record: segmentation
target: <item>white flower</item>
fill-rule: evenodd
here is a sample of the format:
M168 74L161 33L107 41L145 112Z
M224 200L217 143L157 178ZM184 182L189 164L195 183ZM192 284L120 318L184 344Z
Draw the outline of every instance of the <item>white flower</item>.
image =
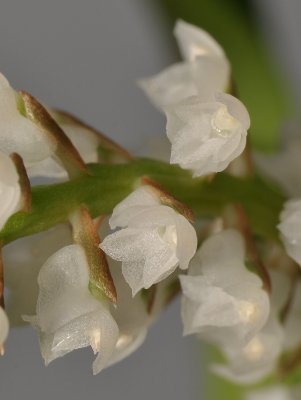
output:
M224 341L221 349L226 358L227 363L222 365L212 365L213 372L237 384L253 384L259 382L273 372L277 365L277 363L283 349L284 341L284 332L283 327L279 321L279 314L286 302L289 291L289 281L285 278L283 274L277 271L271 271L270 277L272 284L272 291L270 301L270 308L266 314L269 317L264 325L248 342L241 346L239 342Z
M215 101L207 103L202 101L197 97L191 97L175 105L168 107L166 111L167 119L167 135L172 145L170 162L173 164L178 164L185 169L189 169L193 171L194 176L200 176L224 170L229 164L232 161L241 154L245 147L246 141L247 131L250 125L249 115L243 104L237 99L229 94L221 93L215 93Z
M229 85L230 69L229 63L222 49L214 39L206 32L192 25L188 24L183 21L178 21L174 32L176 37L185 62L175 64L156 75L150 78L144 79L139 81L140 86L156 107L163 109L167 106L174 104L196 94L205 101L211 100L215 91L225 91Z
M5 312L1 306L0 308L0 351L1 349L1 348L8 335L9 329L9 324L7 316Z
M117 325L106 305L93 297L89 291L89 275L87 261L83 248L78 245L71 245L63 248L50 257L42 267L38 277L39 293L36 310L36 316L26 318L39 330L41 351L47 365L53 360L73 350L91 345L94 353L99 353L93 364L93 373L97 373L107 366L114 351L119 332Z
M278 226L281 236L282 241L289 256L293 259L301 266L301 200L297 199L287 201L284 205L283 210L280 215L280 223Z
M152 285L162 280L172 273L179 266L183 269L187 268L189 262L196 250L197 242L195 230L185 218L170 207L161 205L158 197L147 187L141 187L136 190L114 208L110 221L110 225L112 229L119 227L123 229L111 234L101 243L101 247L109 256L118 261L122 261L122 272L134 295L142 288L148 288Z
M275 386L271 387L247 393L245 397L245 400L297 400L300 398L298 397L294 397L292 391L288 388L284 386Z
M21 204L21 189L19 183L19 176L16 169L15 165L11 158L4 153L0 151L0 201L1 205L0 220L0 230L1 230L11 215L20 210Z
M283 347L283 330L274 312L272 312L264 328L243 347L235 346L224 347L223 350L227 359L227 364L223 365L212 365L211 369L218 375L235 383L240 384L254 384L260 381L272 373L276 366Z
M46 140L44 135L37 126L28 119L22 115L18 108L16 93L10 86L4 75L0 74L0 119L1 123L0 136L0 149L7 154L10 154L14 152L18 153L23 159L25 164L29 165L42 160L48 157L52 154L53 150L48 140Z
M270 308L268 296L262 288L262 282L255 274L246 269L244 262L245 254L243 239L237 231L229 229L208 238L197 252L190 264L189 275L180 277L183 292L182 305L182 318L184 326L184 334L198 333L201 337L214 343L225 345L241 346L247 343L264 325L267 320Z
M37 277L42 266L51 255L61 248L72 243L71 229L66 225L60 225L48 231L22 238L7 245L3 249L4 272L5 280L5 285L9 288L6 298L6 311L9 317L11 326L23 324L22 315L31 315L35 313L37 299L38 297L38 288Z

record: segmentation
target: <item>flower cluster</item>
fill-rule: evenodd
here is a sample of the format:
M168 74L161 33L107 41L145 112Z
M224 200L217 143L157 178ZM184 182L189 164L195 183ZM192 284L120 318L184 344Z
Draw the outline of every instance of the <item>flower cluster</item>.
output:
M211 371L237 384L256 384L272 374L288 374L297 361L301 361L300 347L301 289L297 264L301 265L301 199L284 200L284 195L253 175L236 178L228 166L236 159L248 163L242 154L245 148L250 121L248 113L241 101L231 94L230 65L222 48L204 31L180 20L176 25L175 34L183 60L154 77L141 81L140 85L155 105L166 113L167 123L166 134L171 143L170 163L135 159L125 150L97 131L70 114L46 108L27 92L15 92L0 74L0 194L2 207L0 211L0 245L5 246L0 264L0 348L2 353L10 324L18 326L28 321L38 332L42 356L46 364L76 349L90 346L97 355L92 367L95 374L126 357L138 348L146 338L149 327L175 294L182 293L181 313L185 335L193 335L219 348L225 362L211 365ZM288 389L276 386L246 393L246 400L278 399L298 399L299 388ZM53 178L56 183L36 188L33 177ZM293 194L289 179L277 179L285 193ZM259 155L256 163L266 171L266 161ZM203 179L193 179L227 170L225 173ZM281 248L276 226L279 217L278 231L285 248ZM4 300L4 282L10 290Z

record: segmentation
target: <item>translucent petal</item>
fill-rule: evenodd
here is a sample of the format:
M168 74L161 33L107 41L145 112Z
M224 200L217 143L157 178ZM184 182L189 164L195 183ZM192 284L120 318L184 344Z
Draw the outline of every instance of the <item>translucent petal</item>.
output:
M53 229L17 240L4 247L3 251L4 263L5 282L9 290L6 300L6 309L12 326L23 324L22 315L31 315L35 313L36 305L38 294L38 287L37 278L41 267L50 256L60 248L69 244L72 242L71 231L67 225L59 225Z
M152 253L165 246L165 245L160 236L157 229L148 229L150 230L126 228L107 236L101 244L100 246L112 259L119 261L129 262L133 260L142 260Z
M249 114L246 108L240 100L239 100L235 97L227 93L223 93L219 92L221 93L216 93L215 96L216 101L226 105L227 108L230 114L236 119L243 125L245 130L248 130L250 127L250 119Z
M58 251L48 259L41 269L38 277L39 291L39 295L37 305L37 312L39 324L42 331L54 331L68 322L86 312L92 311L98 303L90 294L88 290L89 278L88 267L85 255L83 249L78 245L70 245Z
M177 214L175 220L176 224L177 240L177 245L176 254L179 261L180 267L182 269L188 268L188 265L195 253L197 248L197 237L196 232L192 225L188 222L186 218L179 214Z
M182 20L178 20L174 30L174 34L176 38L183 58L189 61L193 61L197 57L208 55L215 55L222 58L225 57L224 51L214 38L205 31L198 27L188 23Z
M198 95L198 90L193 74L192 65L185 63L177 63L165 69L157 75L138 81L140 87L145 93L156 107L160 110L164 109L165 107L178 102L190 96Z
M128 225L130 219L145 209L146 207L153 206L160 204L159 199L149 190L144 186L137 189L128 196L114 208L112 215L109 222L112 229L115 229L117 226L122 227Z

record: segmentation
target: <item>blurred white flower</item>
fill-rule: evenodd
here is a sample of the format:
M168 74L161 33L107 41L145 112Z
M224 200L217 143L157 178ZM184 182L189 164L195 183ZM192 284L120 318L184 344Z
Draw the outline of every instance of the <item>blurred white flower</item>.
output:
M182 318L184 326L184 334L198 333L202 338L217 344L240 346L244 345L258 333L267 321L270 309L268 294L262 288L262 282L258 276L248 270L244 264L245 254L243 239L237 231L229 229L208 238L202 245L190 263L188 275L179 276L183 292L182 305Z
M226 344L221 348L227 360L227 365L213 365L212 370L219 375L235 383L242 384L251 384L259 382L275 370L280 356L284 348L284 344L286 339L283 327L279 321L279 314L286 303L289 293L290 288L289 281L284 273L271 270L270 275L272 285L272 291L270 299L270 311L268 320L260 331L245 345L241 347L237 344Z
M301 386L299 385L282 386L274 386L267 388L265 388L247 393L244 400L299 400L301 397Z
M9 324L7 316L5 312L1 306L0 308L0 351L1 349L1 348L8 335L9 329Z
M274 386L272 387L266 388L250 392L245 395L245 400L299 400L300 397L294 397L293 394L289 388L284 386Z
M183 269L188 268L188 263L196 251L197 237L194 229L187 219L170 207L161 205L159 199L149 187L144 186L137 189L115 207L109 222L112 229L119 227L124 228L107 236L101 244L101 248L112 258L118 261L122 261L122 272L134 295L142 288L148 288L152 285L162 280L172 273L178 266Z
M236 346L222 347L228 363L224 365L220 364L212 365L211 369L218 375L235 383L240 384L255 384L268 376L275 368L283 347L283 330L275 313L272 312L266 324L261 331L248 342L244 347Z
M7 154L10 154L16 152L23 158L25 164L29 165L42 160L48 157L52 154L53 150L50 142L46 140L44 135L37 126L28 119L22 115L18 108L17 99L17 95L4 76L0 73L0 118L1 122L0 145L0 149Z
M183 57L185 61L180 63L175 64L167 68L157 75L139 81L140 86L156 107L162 110L166 107L179 102L190 96L197 95L204 101L211 101L215 91L225 91L229 85L230 81L230 68L229 63L222 49L214 39L206 32L201 29L182 21L178 21L174 32L180 48Z
M0 230L1 230L11 215L20 210L21 206L21 189L19 183L19 177L14 163L10 157L4 153L0 151L0 201L1 205L0 222Z
M293 199L288 201L284 204L283 209L280 215L280 223L278 226L281 236L282 241L289 256L293 259L301 266L301 199Z
M214 98L216 100L208 103L202 101L197 97L191 97L175 105L171 106L166 109L167 122L167 135L172 145L170 162L173 164L179 164L182 168L192 170L195 177L221 171L228 167L230 162L240 155L244 149L246 144L247 131L250 125L250 121L248 113L243 104L237 99L229 94L221 93L215 93Z
M88 289L89 283L89 272L86 258L83 248L78 245L71 245L61 249L51 256L42 267L38 277L39 293L36 310L36 317L24 317L35 326L39 332L41 351L46 364L59 357L73 350L84 347L91 346L95 354L99 353L93 364L93 373L96 374L108 365L115 348L119 333L118 327L106 305L93 297Z

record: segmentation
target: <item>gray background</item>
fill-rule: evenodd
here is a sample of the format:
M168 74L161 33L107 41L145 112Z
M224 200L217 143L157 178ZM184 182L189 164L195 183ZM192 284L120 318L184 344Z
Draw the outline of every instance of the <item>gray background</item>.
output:
M73 112L129 148L145 152L142 144L151 137L160 137L164 131L164 119L155 111L135 85L135 79L158 72L174 59L169 49L172 34L151 0L53 0L49 1L33 0L1 1L0 16L0 69L16 88L25 89L46 103ZM199 347L191 338L182 339L178 303L175 303L162 317L150 333L145 345L128 359L94 377L90 374L93 356L89 350L81 350L55 362L45 369L40 356L36 336L30 329L13 330L7 343L7 353L0 361L0 398L9 400L18 398L49 399L57 398L79 400L84 398L149 400L158 399L198 399L200 376L198 363ZM300 0L254 0L260 10L259 16L265 31L288 74L291 81L296 83L294 87L297 97L301 100L300 16L301 4Z

